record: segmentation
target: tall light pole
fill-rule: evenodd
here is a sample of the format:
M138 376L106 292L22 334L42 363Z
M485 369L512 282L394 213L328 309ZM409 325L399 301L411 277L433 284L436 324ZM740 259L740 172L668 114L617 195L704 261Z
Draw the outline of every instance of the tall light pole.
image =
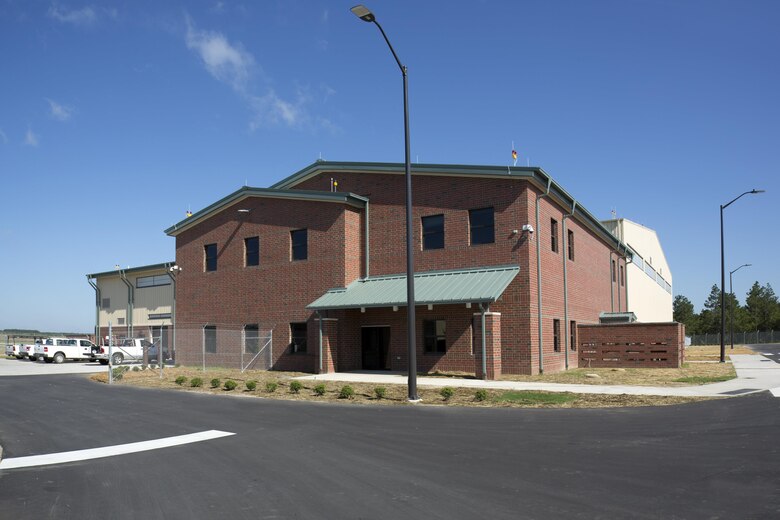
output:
M376 20L375 16L369 9L361 4L351 8L352 13L365 22L373 23L378 27L401 71L403 79L404 126L405 140L405 169L406 191L406 238L407 260L407 331L408 353L408 401L418 401L419 397L417 393L415 315L414 276L413 256L412 209L412 187L410 153L408 94L408 83L407 68L402 64L380 24Z
M729 294L733 297L731 298L730 313L730 334L731 348L733 351L734 345L733 325L734 317L734 309L732 279L733 274L739 270L744 267L752 266L752 264L744 264L729 272Z
M724 243L723 218L723 210L743 196L749 194L753 194L764 193L765 190L759 190L753 189L753 190L745 192L724 205L720 205L720 229L721 261L721 311L720 344L720 362L725 364L725 266Z

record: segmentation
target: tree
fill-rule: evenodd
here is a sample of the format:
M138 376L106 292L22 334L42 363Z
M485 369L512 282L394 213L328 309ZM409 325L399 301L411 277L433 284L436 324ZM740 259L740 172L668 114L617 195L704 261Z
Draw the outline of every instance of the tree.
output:
M721 329L721 291L717 285L713 285L710 294L705 302L704 307L699 316L699 328L698 333L719 333Z
M746 299L746 307L750 320L750 325L753 330L769 330L774 328L780 321L780 304L770 284L761 287L756 280L748 293Z
M686 333L690 335L698 333L699 319L698 315L695 313L693 304L688 298L683 295L678 295L674 297L673 306L673 318L676 322L683 323L686 328Z

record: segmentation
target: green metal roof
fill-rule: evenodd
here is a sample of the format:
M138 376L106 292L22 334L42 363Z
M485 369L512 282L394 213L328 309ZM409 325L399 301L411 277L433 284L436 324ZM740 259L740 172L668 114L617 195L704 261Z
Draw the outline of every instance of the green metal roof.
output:
M159 270L166 271L171 266L175 264L175 261L161 263L134 267L129 267L124 269L118 268L112 269L114 270L90 274L85 275L88 279L92 279L107 276L117 276L120 274L120 270L127 274L132 273L136 273L146 271L155 271Z
M273 198L296 200L345 203L357 207L365 207L366 198L355 194L344 192L330 192L307 190L295 190L287 189L283 190L268 188L259 188L245 186L163 231L168 235L175 236L184 230L220 211L226 207L236 202L250 197Z
M496 301L519 272L519 265L510 265L468 269L415 273L415 302L419 305L435 304L488 303ZM306 307L315 310L406 306L407 298L406 275L380 276L357 280L345 288L331 289Z

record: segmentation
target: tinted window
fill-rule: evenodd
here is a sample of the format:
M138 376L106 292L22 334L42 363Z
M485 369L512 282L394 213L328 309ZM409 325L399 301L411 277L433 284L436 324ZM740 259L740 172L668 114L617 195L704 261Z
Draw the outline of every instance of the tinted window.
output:
M245 248L246 252L245 265L248 266L259 266L259 237L251 237L245 239Z
M292 260L303 260L307 259L307 229L300 230L291 231L292 253Z
M555 219L551 219L551 248L552 252L558 252L558 223Z
M307 323L290 323L291 343L291 352L296 353L305 353L307 350Z
M431 216L422 217L422 225L423 247L424 250L433 249L439 249L444 248L444 215L433 215Z
M205 269L208 273L208 271L217 271L217 244L209 244L204 247L205 251Z
M204 338L205 352L216 353L217 349L216 338L216 326L204 326Z
M494 243L494 208L483 208L485 209L470 210L469 215L471 245Z
M423 324L424 344L425 352L430 353L446 353L446 321L442 320L425 320Z

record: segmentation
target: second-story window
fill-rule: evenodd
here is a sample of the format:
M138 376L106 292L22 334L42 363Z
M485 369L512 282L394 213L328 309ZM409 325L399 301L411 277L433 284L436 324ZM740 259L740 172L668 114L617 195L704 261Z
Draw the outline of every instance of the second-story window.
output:
M471 245L485 244L494 243L495 239L494 220L494 208L488 208L469 210L470 236L470 241Z
M307 237L307 229L302 229L300 230L295 230L291 231L291 256L292 260L306 260L308 256Z
M436 249L440 249L444 248L444 214L422 217L422 226L423 250Z
M572 261L576 260L575 259L574 248L574 235L573 231L569 230L567 232L568 259Z
M208 244L204 246L205 260L205 271L209 272L217 270L217 244Z
M551 247L552 252L558 252L558 223L555 219L551 219L550 225Z
M259 266L259 237L250 237L245 239L245 266Z

